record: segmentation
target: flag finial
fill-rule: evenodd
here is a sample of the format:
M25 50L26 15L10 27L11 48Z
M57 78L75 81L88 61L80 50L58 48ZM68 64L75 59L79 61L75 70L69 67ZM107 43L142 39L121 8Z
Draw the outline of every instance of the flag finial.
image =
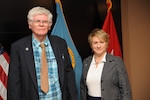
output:
M59 0L55 0L56 3L61 1Z
M62 5L60 0L55 0L55 3L59 3L60 5L61 11L62 9Z
M109 12L112 7L112 3L111 0L106 0L107 6L108 7L107 12Z

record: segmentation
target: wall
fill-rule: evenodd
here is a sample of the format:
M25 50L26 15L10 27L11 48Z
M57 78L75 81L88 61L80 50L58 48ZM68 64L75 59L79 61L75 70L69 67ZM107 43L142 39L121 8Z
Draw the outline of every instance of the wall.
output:
M121 0L121 7L122 25L122 35L123 45L124 61L127 67L131 84L133 97L133 100L150 100L150 63L149 65L150 59L150 47L149 42L150 44L150 31L149 33L150 25L150 20L149 15L150 17L150 10L149 12L150 6L150 1L148 0Z
M87 40L87 37L91 30L95 28L101 28L103 24L103 22L106 16L107 10L106 0L61 0L63 10L68 27L69 30L72 38L79 53L83 59L88 56L92 53ZM0 43L4 46L5 50L9 53L11 43L27 35L31 34L31 32L28 28L27 19L26 15L27 17L28 10L37 5L43 6L47 8L51 11L54 16L53 17L53 26L55 23L57 14L56 16L55 0L22 0L24 1L16 0L1 0L0 3L0 14L1 12L0 19ZM120 18L121 13L120 6L120 0L112 0L113 4L113 6L112 11L116 27L116 28L120 42L120 44L122 44L121 21L121 16Z

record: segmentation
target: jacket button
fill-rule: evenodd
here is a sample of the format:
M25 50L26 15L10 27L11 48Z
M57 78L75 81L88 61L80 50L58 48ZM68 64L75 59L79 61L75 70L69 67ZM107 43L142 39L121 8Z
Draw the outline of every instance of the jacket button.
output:
M101 91L104 91L104 89L101 89Z

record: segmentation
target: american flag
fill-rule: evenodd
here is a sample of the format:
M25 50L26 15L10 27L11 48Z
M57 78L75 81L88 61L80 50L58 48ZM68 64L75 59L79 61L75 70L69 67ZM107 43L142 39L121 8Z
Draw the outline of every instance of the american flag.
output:
M8 71L10 59L8 54L7 53L4 49L2 45L0 43L0 100L7 100L7 80L8 76L7 78L8 74Z

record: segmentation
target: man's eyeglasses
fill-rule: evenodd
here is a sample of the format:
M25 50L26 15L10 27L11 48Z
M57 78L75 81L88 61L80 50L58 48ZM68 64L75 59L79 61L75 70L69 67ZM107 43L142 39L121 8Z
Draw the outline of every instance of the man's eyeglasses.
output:
M50 22L51 21L43 20L44 21L40 20L30 20L36 25L41 25L41 24L45 26L47 26Z

